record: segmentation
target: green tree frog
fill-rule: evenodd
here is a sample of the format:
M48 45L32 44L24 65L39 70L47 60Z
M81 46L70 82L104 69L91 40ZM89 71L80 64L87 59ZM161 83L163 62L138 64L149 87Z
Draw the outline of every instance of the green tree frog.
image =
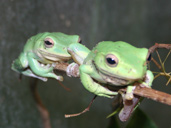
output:
M87 53L89 53L89 49L88 49L84 46L80 44L80 39L78 35L68 35L58 32L51 32L53 33L47 32L43 32L45 33L40 33L36 35L29 38L25 45L23 50L19 56L12 64L12 70L13 70L24 75L37 78L47 82L47 77L58 79L56 80L62 81L63 77L59 75L59 76L54 73L53 70L56 62L57 63L64 63L73 58L72 57L69 53L67 49L69 48L72 49L73 47L76 54L78 49L80 50L82 55L87 56ZM83 61L78 58L76 60L81 61L79 62Z
M82 83L87 90L95 94L95 95L102 96L110 98L114 97L113 96L118 94L118 92L110 91L106 86L106 85L117 86L119 87L124 86L128 86L127 91L125 98L130 101L133 97L133 90L134 88L133 83L135 82L139 82L148 87L151 86L153 79L153 75L151 71L147 70L147 60L151 59L149 54L148 56L148 49L144 48L137 48L125 42L121 41L114 42L110 41L104 41L99 43L98 43L88 55L82 60L84 60L79 68L80 78ZM70 54L74 55L74 51L70 50L69 49ZM76 54L79 55L81 54Z

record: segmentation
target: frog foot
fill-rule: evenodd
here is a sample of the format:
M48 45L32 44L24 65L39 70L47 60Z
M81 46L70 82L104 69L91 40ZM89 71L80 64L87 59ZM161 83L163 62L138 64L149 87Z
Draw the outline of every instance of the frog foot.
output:
M140 87L152 88L149 86L150 85L144 82L140 84Z
M137 86L128 86L127 89L125 96L125 99L128 100L132 100L134 97L133 92L136 87Z
M126 93L125 98L127 100L132 100L134 97L132 92L128 93Z
M62 76L57 76L57 80L62 81L64 80Z
M79 77L79 65L78 64L73 62L74 63L69 64L69 66L67 68L66 72L67 76L72 77Z
M112 91L102 86L99 86L95 89L97 90L91 91L96 95L101 96L109 98L114 98L114 96L118 94L118 92Z

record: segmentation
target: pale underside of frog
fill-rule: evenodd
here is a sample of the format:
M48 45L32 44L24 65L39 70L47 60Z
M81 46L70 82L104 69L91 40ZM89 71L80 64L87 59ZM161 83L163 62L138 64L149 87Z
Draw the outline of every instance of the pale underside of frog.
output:
M78 35L68 35L58 32L51 32L53 33L47 32L43 32L45 33L40 33L36 35L29 38L25 45L23 50L19 56L12 64L12 70L24 75L37 78L47 82L47 78L54 78L60 81L63 81L63 77L54 73L54 67L56 63L63 63L67 62L72 59L76 59L70 54L69 54L67 49L69 48L73 50L76 54L78 49L82 52L78 52L81 53L84 57L85 55L86 57L89 52L89 48L88 50L84 45L80 44L80 39ZM77 58L76 60L79 60L79 62L82 62L81 58Z
M148 53L148 49L144 48L137 48L125 42L121 41L114 42L110 41L104 41L99 43L98 43L91 52L89 52L88 56L85 57L83 62L77 62L81 65L79 68L80 78L82 83L87 90L95 94L96 95L111 98L115 95L119 94L118 93L117 91L113 91L109 90L106 86L107 85L118 87L128 86L127 89L126 95L123 96L128 100L132 100L133 98L133 91L135 86L132 85L136 82L138 82L144 86L149 87L152 85L153 77L153 75L151 71L147 69L147 63L150 59L150 55ZM70 54L74 56L81 56L81 54L75 54L75 52L71 49L69 49ZM73 57L76 58L80 58L78 57Z

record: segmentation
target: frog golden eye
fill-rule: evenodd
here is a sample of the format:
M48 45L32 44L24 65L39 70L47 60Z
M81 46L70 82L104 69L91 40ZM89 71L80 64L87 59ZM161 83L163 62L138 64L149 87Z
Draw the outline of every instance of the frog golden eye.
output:
M79 36L78 43L80 43L81 45L82 41L80 37Z
M54 42L51 38L47 38L44 40L44 44L46 48L50 48L54 46Z
M147 61L151 61L152 55L150 54L152 53L148 54Z
M118 62L118 58L112 54L108 54L106 57L106 62L108 66L113 67L117 66Z

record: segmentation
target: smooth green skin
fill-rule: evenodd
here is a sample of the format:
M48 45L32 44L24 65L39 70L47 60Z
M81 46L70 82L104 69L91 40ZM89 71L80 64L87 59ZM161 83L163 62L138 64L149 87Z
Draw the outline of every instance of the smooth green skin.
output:
M151 71L147 70L147 65L146 61L148 56L148 49L144 48L137 48L125 42L119 41L115 42L109 41L104 41L99 43L98 43L96 47L90 52L86 58L84 58L84 61L79 68L80 74L80 78L82 83L87 90L99 96L103 96L105 97L112 98L113 96L118 94L118 92L115 92L111 91L105 87L105 85L118 86L128 86L127 91L127 93L125 97L130 100L134 97L132 92L134 88L135 87L131 85L136 81L138 81L148 86L151 86L153 78L153 73L152 75ZM106 56L110 54L116 56L118 60L118 64L117 65L113 67L108 65L106 60ZM150 78L148 79L150 80L143 81L144 77Z
M58 76L54 73L53 72L54 67L53 67L56 62L66 62L72 58L68 51L68 48L71 49L76 53L79 48L83 56L87 56L87 54L89 51L86 47L78 43L80 39L78 35L68 35L58 32L48 33L50 32L45 32L36 35L30 38L26 43L22 52L19 56L13 63L11 68L15 71L24 75L37 78L43 80L43 81L47 81L47 77L54 78L62 82L63 78L62 76ZM50 48L46 46L44 41L48 38L52 40L54 43L53 47ZM77 58L81 63L81 58Z

